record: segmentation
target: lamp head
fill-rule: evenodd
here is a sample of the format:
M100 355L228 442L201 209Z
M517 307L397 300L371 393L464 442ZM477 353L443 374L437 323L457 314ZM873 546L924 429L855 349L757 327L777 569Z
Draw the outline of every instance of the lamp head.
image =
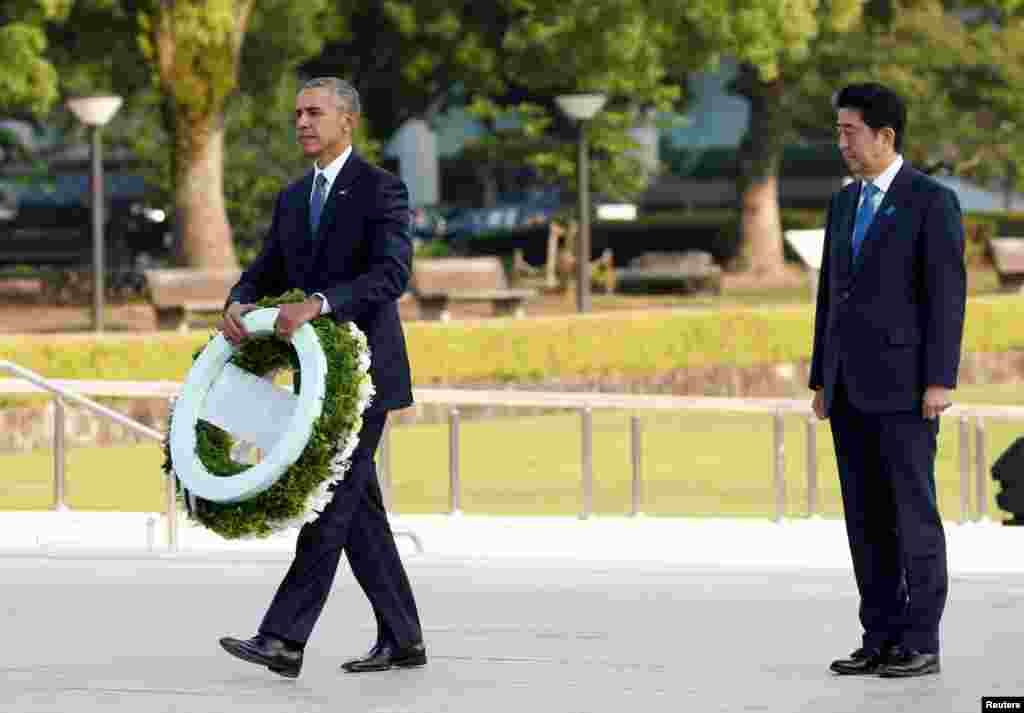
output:
M110 121L119 109L123 101L120 96L95 96L71 98L67 100L67 106L83 124L94 127L105 125Z
M608 97L602 93L576 93L574 94L560 95L556 97L556 102L561 110L568 116L574 120L581 121L592 119L604 107Z

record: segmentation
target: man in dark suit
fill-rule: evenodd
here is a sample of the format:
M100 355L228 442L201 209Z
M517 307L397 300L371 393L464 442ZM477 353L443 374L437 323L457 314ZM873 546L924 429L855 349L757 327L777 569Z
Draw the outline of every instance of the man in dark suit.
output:
M377 393L366 413L349 471L335 489L333 499L316 520L301 527L294 558L254 638L241 640L225 636L220 643L230 654L291 678L299 675L305 645L327 599L343 549L356 579L371 603L378 624L377 642L366 656L342 664L349 673L425 665L426 655L416 604L389 525L373 460L389 411L412 404L410 368L397 303L410 277L412 252L407 188L400 179L366 162L352 150L352 135L360 116L359 95L351 85L334 77L309 81L297 95L295 115L296 135L306 157L315 159L313 171L280 192L263 250L229 293L223 323L223 334L235 345L247 336L241 319L261 297L299 288L309 296L304 302L281 305L274 332L283 339L314 318L328 313L339 322L352 321L367 335L372 357L371 374Z
M817 304L810 382L816 416L831 419L849 542L860 599L860 618L864 631L862 645L850 657L832 662L831 670L839 674L878 674L888 677L915 676L939 672L939 625L948 589L945 537L936 500L934 465L940 414L950 406L959 366L966 292L961 214L956 194L905 163L900 154L907 110L892 90L874 83L845 87L836 98L839 149L856 180L834 195L829 208Z

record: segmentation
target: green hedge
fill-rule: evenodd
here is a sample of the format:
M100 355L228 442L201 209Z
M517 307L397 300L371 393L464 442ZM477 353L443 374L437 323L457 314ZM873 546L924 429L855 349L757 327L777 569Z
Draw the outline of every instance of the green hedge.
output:
M604 313L597 315L449 323L409 322L406 327L415 383L420 386L482 382L513 382L566 377L647 376L682 367L790 362L808 358L810 352L813 318L810 306L769 308L694 309ZM189 335L18 336L0 338L0 359L7 359L52 378L182 381L191 362L193 351L208 339L206 332ZM973 299L969 303L964 349L969 352L999 352L1024 348L1024 297L1003 296Z

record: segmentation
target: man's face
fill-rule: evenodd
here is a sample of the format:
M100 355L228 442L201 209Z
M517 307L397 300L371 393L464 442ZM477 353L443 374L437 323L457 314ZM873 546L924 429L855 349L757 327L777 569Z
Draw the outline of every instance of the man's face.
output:
M895 155L894 145L895 133L889 126L876 130L864 123L861 112L855 109L838 109L837 122L838 145L844 159L852 174L859 177L871 179L881 174L893 159Z
M316 158L322 168L339 156L351 143L353 130L355 126L355 114L346 110L333 92L326 88L317 87L301 91L296 98L295 120L297 138L306 158Z

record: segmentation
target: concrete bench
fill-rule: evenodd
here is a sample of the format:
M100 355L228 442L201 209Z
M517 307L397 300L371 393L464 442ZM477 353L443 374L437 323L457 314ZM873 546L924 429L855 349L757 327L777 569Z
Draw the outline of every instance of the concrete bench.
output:
M242 275L240 269L204 270L177 268L172 269L149 269L144 272L147 285L147 295L156 312L157 327L162 330L168 329L183 332L188 331L190 321L194 316L204 314L221 314L228 293Z
M1024 238L1000 237L988 241L995 270L998 276L1000 287L1007 291L1024 291Z
M411 290L418 304L421 318L431 320L449 321L450 317L449 305L454 302L491 302L495 315L525 317L525 302L537 295L535 289L510 289L502 262L497 257L481 257L465 258L444 258L417 259L413 262Z
M703 291L720 294L722 269L715 264L711 255L702 251L691 250L679 253L669 252L652 252L644 253L631 260L628 267L615 270L617 290L624 293L680 292L685 294Z

